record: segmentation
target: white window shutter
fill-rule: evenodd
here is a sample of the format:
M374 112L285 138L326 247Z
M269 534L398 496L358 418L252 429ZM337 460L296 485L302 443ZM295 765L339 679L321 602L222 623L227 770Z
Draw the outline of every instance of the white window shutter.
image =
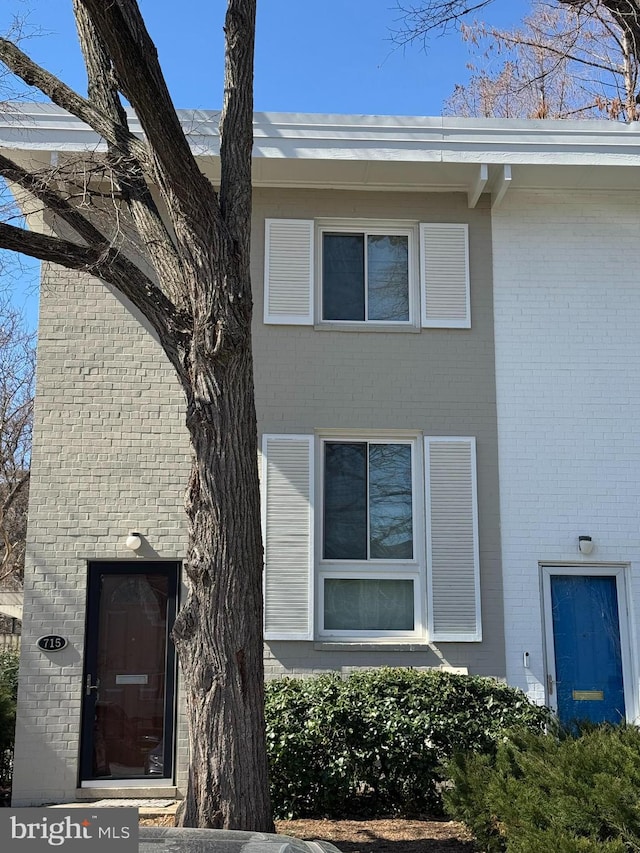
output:
M481 641L480 592L475 438L426 437L425 441L427 556L429 639L433 641Z
M264 324L280 324L313 325L313 278L314 264L313 259L314 225L313 221L302 220L266 219L265 224L265 275L264 298Z
M471 328L468 235L468 225L462 224L420 223L420 269L422 316L422 327L459 328Z
M265 557L265 639L309 640L313 638L313 437L302 435L271 435L263 436L262 514Z

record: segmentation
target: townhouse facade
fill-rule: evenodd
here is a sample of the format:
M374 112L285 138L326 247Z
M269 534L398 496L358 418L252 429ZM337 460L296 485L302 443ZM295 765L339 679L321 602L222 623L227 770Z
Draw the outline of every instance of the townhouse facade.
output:
M635 720L638 714L637 625L640 572L637 521L640 495L635 430L640 362L636 333L640 308L632 253L639 233L640 132L610 123L534 122L281 114L256 116L252 245L253 333L265 552L265 671L268 678L380 666L438 667L505 679L565 716ZM14 789L15 805L130 796L180 796L188 761L178 673L168 633L179 602L186 533L181 501L190 465L181 392L159 345L131 306L99 280L43 264L37 386ZM0 142L23 163L77 155L100 144L84 126L51 107L38 107L0 127ZM204 172L217 181L218 140L215 115L183 115Z

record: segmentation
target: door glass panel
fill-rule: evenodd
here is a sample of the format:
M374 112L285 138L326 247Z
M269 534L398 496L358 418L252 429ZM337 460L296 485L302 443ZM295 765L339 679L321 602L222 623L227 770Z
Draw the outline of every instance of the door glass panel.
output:
M163 773L167 645L167 608L169 597L169 577L165 574L106 574L101 574L98 621L97 656L95 676L96 694L93 737L93 777L125 778Z

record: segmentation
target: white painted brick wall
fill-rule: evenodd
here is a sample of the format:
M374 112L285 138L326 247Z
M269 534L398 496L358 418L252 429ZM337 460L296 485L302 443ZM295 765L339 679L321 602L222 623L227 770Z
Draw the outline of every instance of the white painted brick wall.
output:
M628 593L631 603L632 649L635 653L640 595L640 299L636 254L640 239L640 220L636 197L630 193L571 193L540 191L525 194L513 191L493 217L495 335L502 535L508 681L527 690L534 699L543 700L545 676L539 562L628 563ZM589 558L578 555L577 538L582 534L592 536L596 546ZM524 651L530 652L530 670L522 665ZM637 668L634 659L632 677L637 696Z

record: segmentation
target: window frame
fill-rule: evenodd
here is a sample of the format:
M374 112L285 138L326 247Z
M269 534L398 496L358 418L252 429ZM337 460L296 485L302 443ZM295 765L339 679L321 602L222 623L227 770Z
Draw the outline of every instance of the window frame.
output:
M315 223L315 305L316 327L352 330L376 329L381 330L419 330L421 326L421 317L419 255L419 223L415 221L394 220L340 219L317 219ZM384 320L376 319L354 320L324 319L323 292L323 264L324 260L323 239L325 233L339 233L361 235L365 238L365 269L366 271L366 239L367 235L390 236L406 236L408 240L408 300L409 316L408 320ZM365 313L367 309L368 283L365 271Z
M404 639L414 641L425 638L426 632L426 544L424 498L424 455L422 434L414 432L360 431L324 431L316 437L316 502L315 569L316 635L319 640L368 640L378 641ZM325 444L341 442L375 444L403 444L411 447L411 466L413 555L411 559L394 559L369 558L365 560L324 558L324 540ZM325 628L324 597L324 580L333 578L362 580L377 579L409 580L413 582L414 625L412 630L342 630ZM367 508L367 530L369 527L369 513Z

